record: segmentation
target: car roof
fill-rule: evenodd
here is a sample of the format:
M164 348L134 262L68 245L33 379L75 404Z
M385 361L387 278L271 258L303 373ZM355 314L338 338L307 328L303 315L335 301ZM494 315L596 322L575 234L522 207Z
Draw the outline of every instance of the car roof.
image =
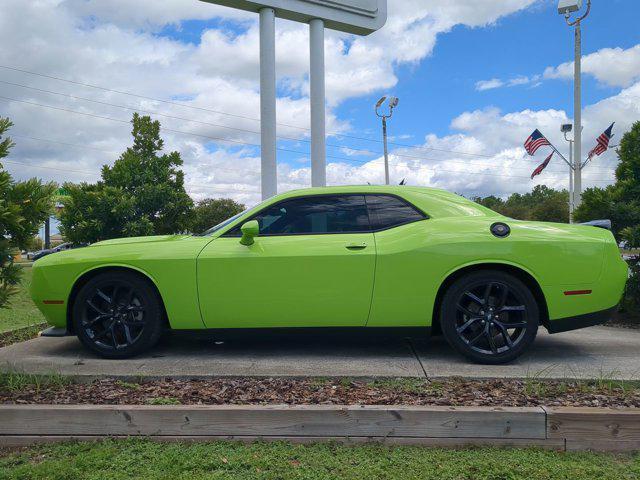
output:
M316 187L290 190L281 194L283 196L318 195L318 194L339 193L401 193L408 190L415 191L419 191L424 193L445 194L452 194L444 190L430 187L390 185L347 185L345 186Z

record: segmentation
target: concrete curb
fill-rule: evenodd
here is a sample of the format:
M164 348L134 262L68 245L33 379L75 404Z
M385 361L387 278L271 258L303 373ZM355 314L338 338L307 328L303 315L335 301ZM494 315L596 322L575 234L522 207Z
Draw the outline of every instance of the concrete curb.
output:
M1 405L0 410L0 446L16 446L46 442L133 437L165 441L212 441L216 440L313 442L334 441L349 443L380 442L391 445L412 444L445 447L456 447L468 445L516 446L535 446L561 450L585 450L618 451L640 450L640 409L615 410L592 408L561 408L531 407L513 408L478 407L362 406L284 406L280 405L252 406L223 405L219 406L63 405Z

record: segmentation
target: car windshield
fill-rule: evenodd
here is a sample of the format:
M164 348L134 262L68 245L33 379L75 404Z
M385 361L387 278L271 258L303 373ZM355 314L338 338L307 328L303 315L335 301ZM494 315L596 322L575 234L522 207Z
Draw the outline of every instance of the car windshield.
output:
M234 221L245 214L249 209L247 209L240 213L235 215L228 219L216 225L201 233L194 235L197 236L207 236L212 234L216 232Z

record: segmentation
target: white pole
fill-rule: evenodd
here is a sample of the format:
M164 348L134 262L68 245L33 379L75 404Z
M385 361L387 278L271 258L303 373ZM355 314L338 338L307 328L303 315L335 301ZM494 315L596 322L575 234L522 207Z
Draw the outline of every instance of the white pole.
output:
M582 135L581 110L581 21L578 21L575 26L575 57L574 80L574 154L573 158L574 170L574 208L578 208L581 203L582 184L581 173L581 158L582 160L581 147L582 143L581 139Z
M573 175L574 175L572 166L573 164L573 141L569 141L570 146L569 157L569 164L570 162L569 169L570 176L569 195L569 219L570 223L573 223L574 203L574 180Z
M310 98L311 120L311 182L313 187L326 187L326 155L325 112L325 67L324 44L324 22L320 19L312 19L310 23Z
M271 8L264 8L259 11L260 21L260 101L261 123L261 182L262 200L267 199L277 194L276 128L276 88L275 43L275 11Z
M384 116L382 117L383 133L384 157L385 175L385 185L389 185L390 183L389 167L388 156L387 133L387 128L386 117Z

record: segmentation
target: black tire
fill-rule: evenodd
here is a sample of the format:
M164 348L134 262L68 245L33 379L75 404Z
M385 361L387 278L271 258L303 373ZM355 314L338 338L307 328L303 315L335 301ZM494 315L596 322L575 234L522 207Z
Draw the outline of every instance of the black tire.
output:
M72 321L76 334L85 347L105 358L116 359L130 358L148 350L157 343L164 329L164 312L157 292L148 281L135 273L122 271L113 271L100 274L91 279L79 290L72 307Z
M534 296L528 287L516 277L500 271L487 270L471 273L460 278L447 289L441 305L440 321L443 334L447 341L455 350L476 363L489 364L501 364L510 362L523 354L535 339L540 321L540 309Z

